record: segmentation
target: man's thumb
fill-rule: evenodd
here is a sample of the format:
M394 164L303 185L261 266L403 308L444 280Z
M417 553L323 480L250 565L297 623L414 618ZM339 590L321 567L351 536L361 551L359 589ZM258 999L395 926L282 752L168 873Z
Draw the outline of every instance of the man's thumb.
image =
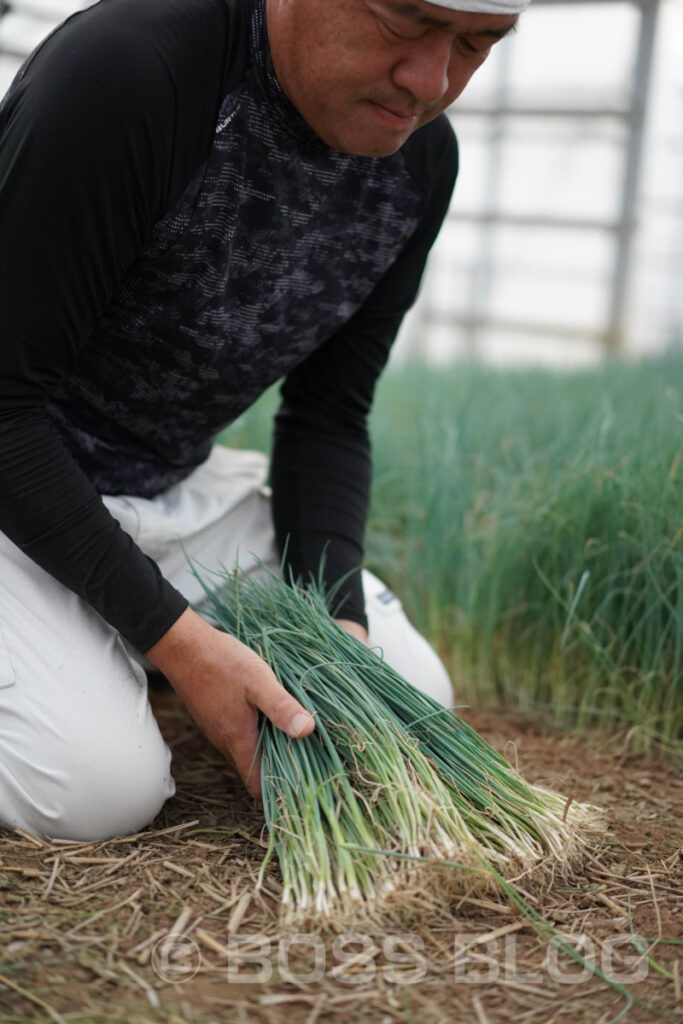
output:
M295 714L291 720L286 730L289 735L294 738L301 738L310 734L313 730L315 725L314 717L303 709Z

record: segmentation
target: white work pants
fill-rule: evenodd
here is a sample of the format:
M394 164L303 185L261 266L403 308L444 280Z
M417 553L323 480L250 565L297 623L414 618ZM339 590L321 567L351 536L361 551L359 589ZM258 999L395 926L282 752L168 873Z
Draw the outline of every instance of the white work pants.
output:
M37 835L82 840L103 839L140 830L149 824L176 788L170 770L171 755L148 702L146 675L140 659L92 608L42 570L0 532L0 827L21 827ZM142 549L158 562L164 575L194 604L205 596L188 566L188 556L206 567L233 565L238 555L241 568L248 569L256 557L270 567L278 567L266 477L266 458L260 454L216 447L208 460L180 484L151 500L126 496L106 497L105 504ZM449 679L437 655L408 622L397 599L370 573L363 574L371 643L382 648L386 660L409 679L447 705L453 703Z

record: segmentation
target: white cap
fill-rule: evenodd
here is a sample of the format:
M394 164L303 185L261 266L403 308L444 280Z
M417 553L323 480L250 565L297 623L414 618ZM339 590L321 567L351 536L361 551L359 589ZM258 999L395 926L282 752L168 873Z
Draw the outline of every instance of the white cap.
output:
M501 15L509 15L521 13L529 4L531 0L427 0L430 4L464 12L496 14Z

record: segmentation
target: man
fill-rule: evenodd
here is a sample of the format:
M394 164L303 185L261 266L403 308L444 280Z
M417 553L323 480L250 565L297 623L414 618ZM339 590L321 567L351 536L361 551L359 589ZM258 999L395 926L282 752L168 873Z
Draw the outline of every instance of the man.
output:
M0 824L67 839L106 837L145 826L173 792L168 753L148 705L145 678L132 649L165 674L202 730L246 779L256 746L258 708L294 738L309 735L315 723L257 655L212 627L187 605L197 597L183 555L226 560L237 548L271 562L278 560L262 468L250 454L212 450L213 437L274 381L284 377L271 469L273 531L295 574L315 572L324 550L328 584L348 575L338 621L361 640L368 640L360 568L370 475L366 419L375 383L404 313L414 299L428 251L444 217L455 177L458 150L442 111L457 97L495 43L513 27L524 0L116 0L104 0L63 25L27 60L0 111ZM251 794L260 795L257 770L247 780Z

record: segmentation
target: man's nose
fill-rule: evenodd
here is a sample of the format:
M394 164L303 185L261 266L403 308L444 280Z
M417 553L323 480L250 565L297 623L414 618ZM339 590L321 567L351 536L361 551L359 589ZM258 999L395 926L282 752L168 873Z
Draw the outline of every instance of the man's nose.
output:
M452 40L443 33L435 31L427 33L413 42L410 48L394 65L392 78L395 85L408 90L417 101L423 103L438 103L449 91L449 71L451 63Z

